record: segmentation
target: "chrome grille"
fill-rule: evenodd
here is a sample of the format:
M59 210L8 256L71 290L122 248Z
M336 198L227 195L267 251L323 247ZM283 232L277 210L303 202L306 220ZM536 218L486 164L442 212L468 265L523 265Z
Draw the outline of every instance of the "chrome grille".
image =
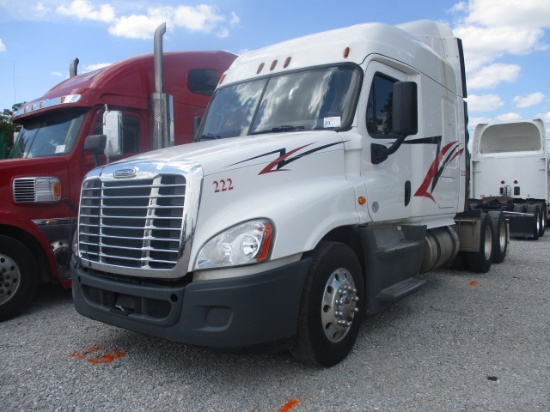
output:
M83 183L79 219L79 250L81 258L94 262L131 268L162 269L170 269L175 266L182 252L182 239L186 185L185 175L164 174L150 179L136 180L121 180L103 181L97 178L87 180Z
M13 193L15 202L19 203L30 202L35 202L35 178L18 178L13 180Z

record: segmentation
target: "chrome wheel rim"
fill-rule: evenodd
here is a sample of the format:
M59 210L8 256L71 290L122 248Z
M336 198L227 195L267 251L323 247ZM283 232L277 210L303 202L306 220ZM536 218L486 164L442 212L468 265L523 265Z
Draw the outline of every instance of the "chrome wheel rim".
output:
M350 272L342 267L334 271L330 276L325 286L321 306L321 320L324 333L329 341L336 343L345 338L351 328L355 314L359 311L357 304L359 300L353 279Z
M19 287L21 278L20 272L18 266L14 260L4 254L0 254L0 305L3 305L15 296Z

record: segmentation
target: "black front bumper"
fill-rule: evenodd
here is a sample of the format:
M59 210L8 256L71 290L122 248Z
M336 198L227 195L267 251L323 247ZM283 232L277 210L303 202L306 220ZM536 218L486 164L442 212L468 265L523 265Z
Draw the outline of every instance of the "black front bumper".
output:
M74 305L79 314L101 322L133 331L196 345L224 348L239 348L286 339L296 334L301 295L305 278L310 264L310 259L304 259L295 263L253 275L235 278L194 282L185 285L171 286L122 282L88 273L79 266L71 265Z

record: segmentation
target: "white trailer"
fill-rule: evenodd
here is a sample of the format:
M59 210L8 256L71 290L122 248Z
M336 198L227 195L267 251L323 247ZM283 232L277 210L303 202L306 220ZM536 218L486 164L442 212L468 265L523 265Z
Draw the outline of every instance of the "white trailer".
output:
M496 249L506 248L505 220L497 213L496 225L487 213L469 210L466 97L462 45L447 25L429 21L419 21L395 26L377 23L364 24L303 37L240 55L221 79L197 134L197 143L149 153L91 171L83 183L72 267L73 293L76 310L84 316L117 326L186 343L225 348L237 348L276 343L289 348L296 358L311 365L332 366L345 358L352 348L365 315L377 312L420 288L426 281L420 274L450 263L460 254L471 271L488 272Z
M549 206L549 160L544 122L538 118L531 121L524 121L477 125L474 135L471 172L472 204L473 208L505 210L510 222L510 236L521 237L537 239L544 234L548 220Z

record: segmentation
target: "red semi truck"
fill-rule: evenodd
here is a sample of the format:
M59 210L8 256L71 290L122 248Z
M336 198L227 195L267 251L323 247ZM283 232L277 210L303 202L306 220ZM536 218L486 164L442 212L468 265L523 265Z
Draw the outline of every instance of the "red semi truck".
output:
M162 37L166 28L162 24L155 35L155 53L131 58L92 72L76 75L76 64L71 65L71 77L57 85L40 98L23 105L14 115L13 121L21 127L8 159L0 161L0 322L20 314L30 302L39 283L55 281L66 288L70 287L68 264L71 239L76 223L81 184L85 174L95 166L154 149L192 141L195 120L201 116L221 75L237 56L222 51L162 53Z

